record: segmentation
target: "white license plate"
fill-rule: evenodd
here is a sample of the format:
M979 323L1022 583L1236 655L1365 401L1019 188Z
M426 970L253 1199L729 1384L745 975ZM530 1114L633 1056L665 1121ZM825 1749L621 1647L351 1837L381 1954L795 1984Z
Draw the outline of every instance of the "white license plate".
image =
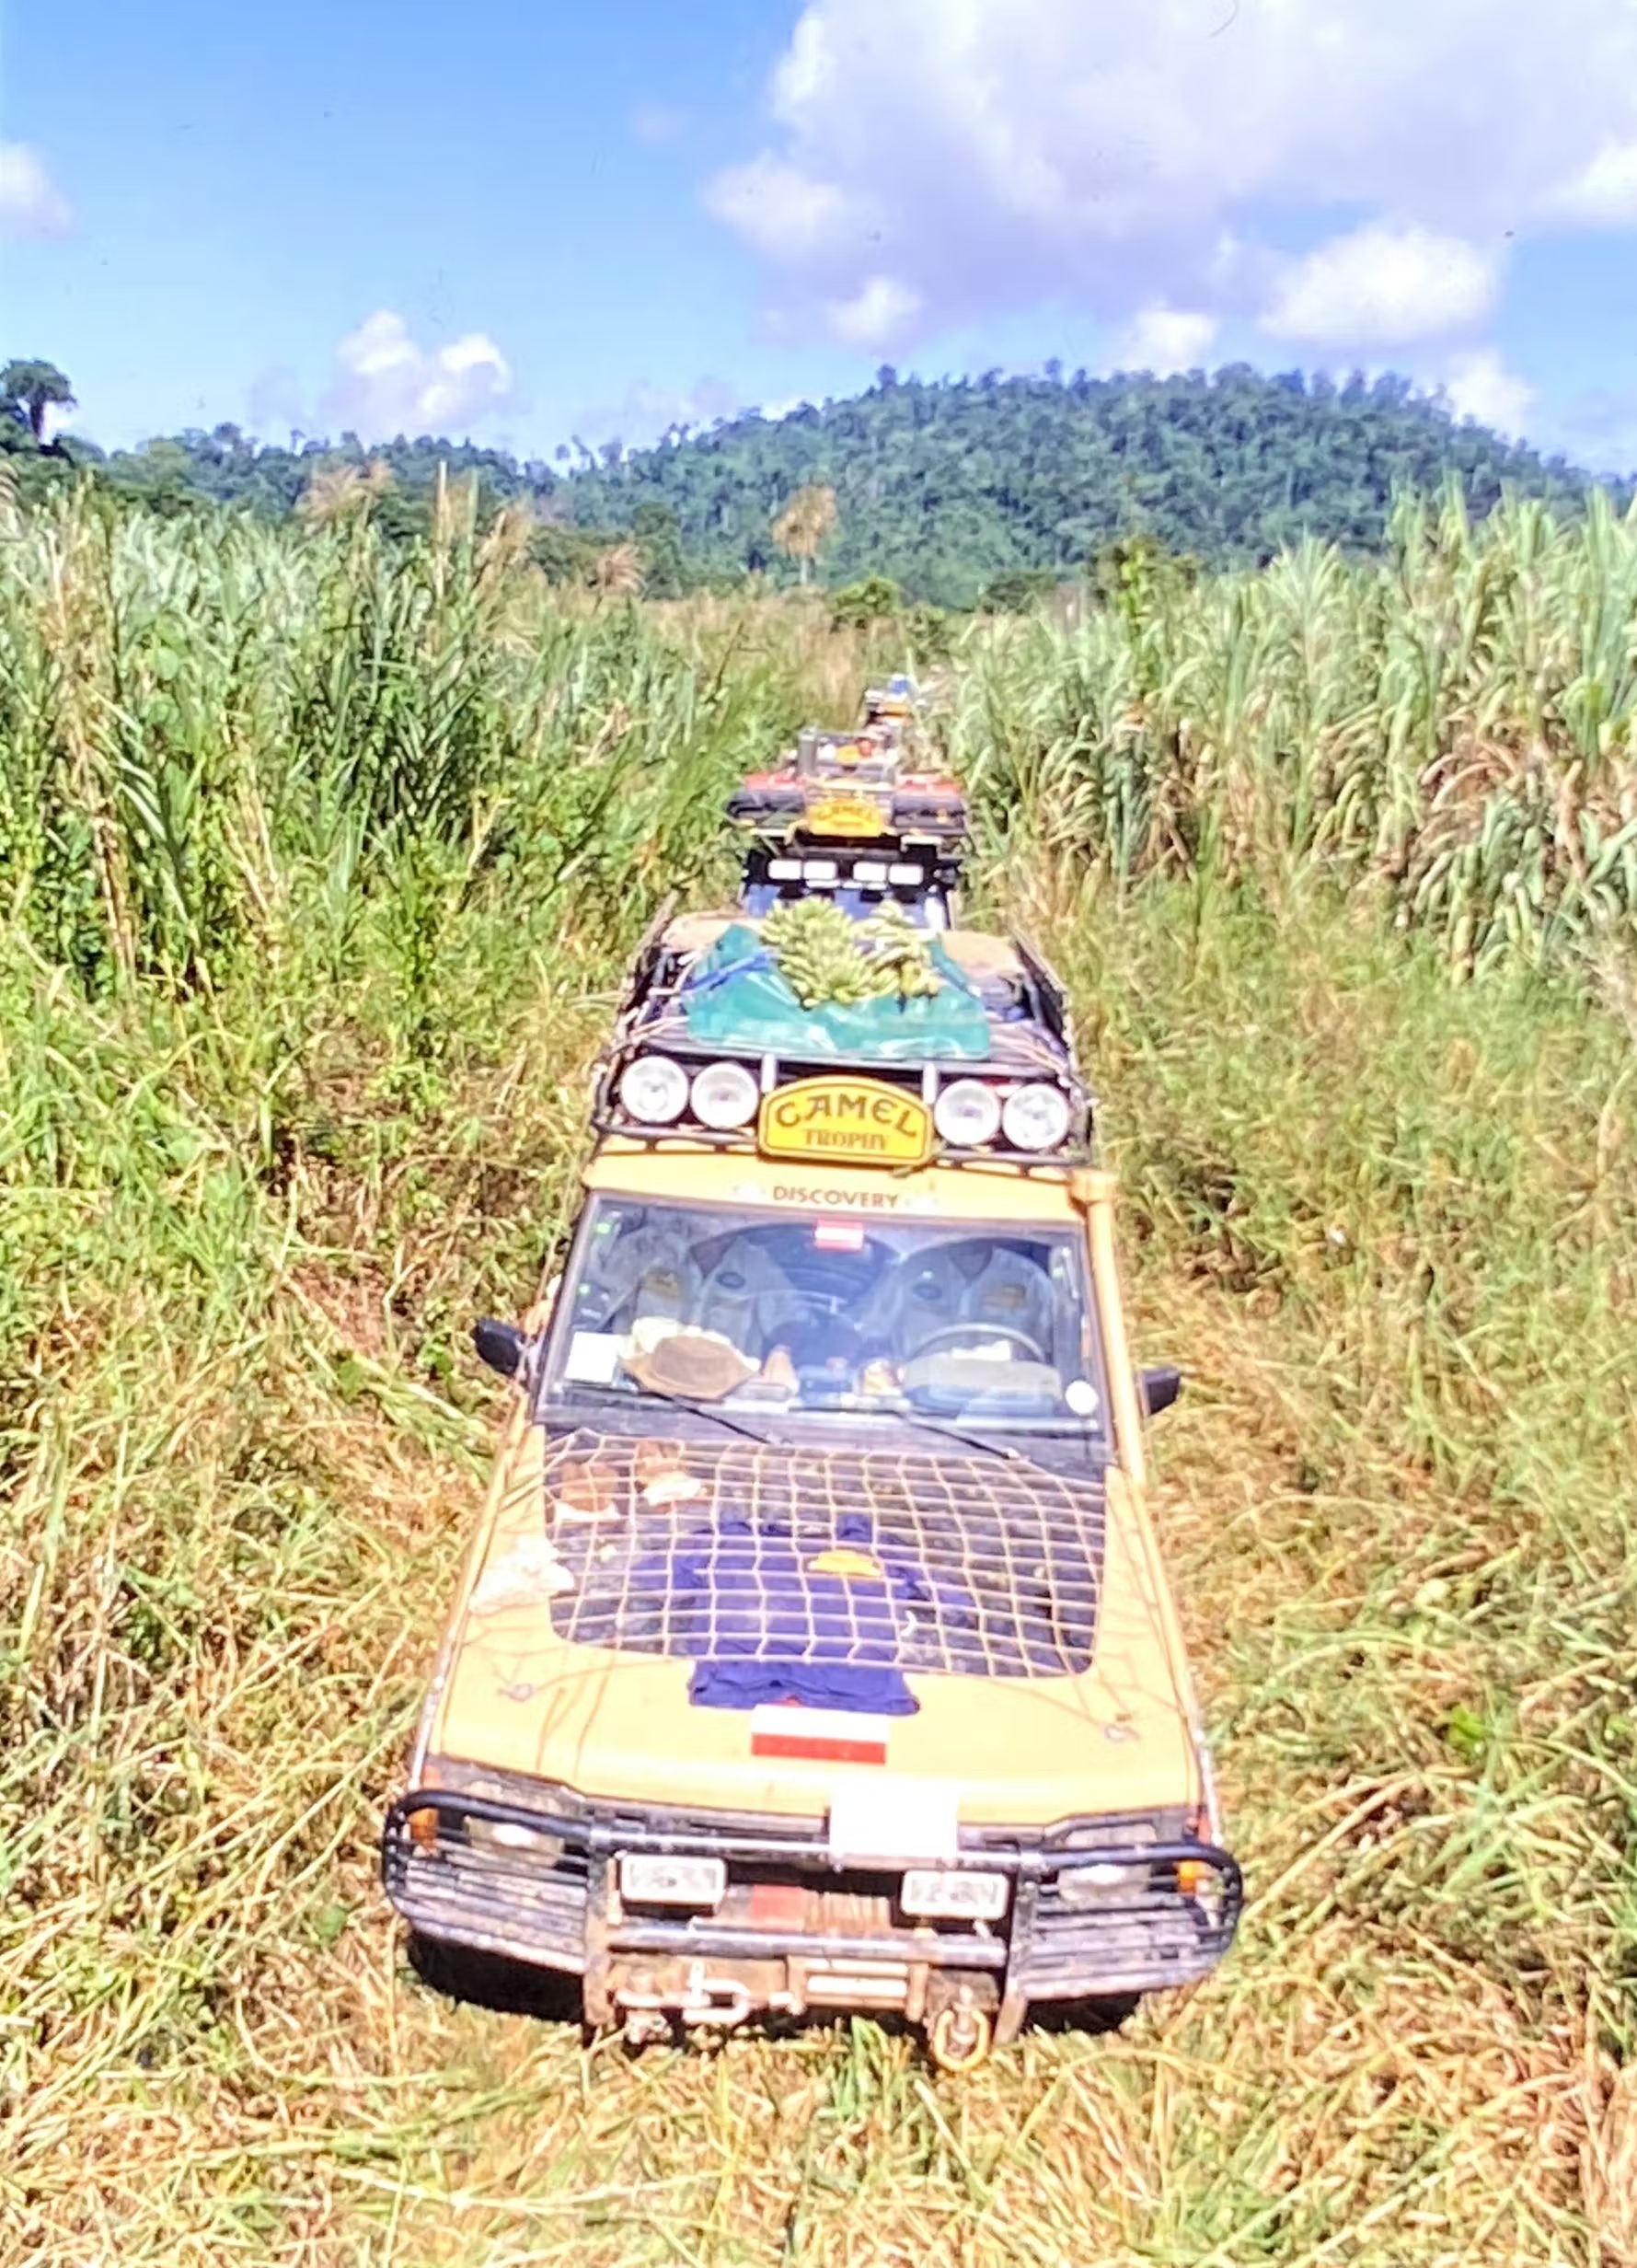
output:
M726 1866L721 1859L635 1854L622 1857L619 1863L619 1884L622 1897L635 1903L714 1908L721 1903L726 1884Z
M973 1870L912 1869L904 1873L900 1899L905 1913L917 1916L993 1921L1004 1915L1009 1901L1009 1881L1005 1874Z

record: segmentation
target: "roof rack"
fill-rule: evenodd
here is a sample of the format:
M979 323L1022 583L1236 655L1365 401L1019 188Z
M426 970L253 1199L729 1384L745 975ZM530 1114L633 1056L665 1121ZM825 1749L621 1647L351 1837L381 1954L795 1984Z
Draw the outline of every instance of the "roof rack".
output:
M891 898L925 920L925 925L940 929L951 926L953 903L962 879L961 859L937 844L894 838L872 841L816 842L801 839L780 841L756 838L745 846L739 895L741 904L755 913L764 913L774 900L808 896L827 897L847 905L849 911Z
M788 1047L699 1036L689 1027L689 1002L704 997L697 979L706 955L740 917L720 914L674 917L667 906L642 941L596 1074L592 1117L596 1132L651 1141L750 1149L778 1157L912 1166L932 1162L1060 1168L1090 1159L1094 1103L1074 1057L1063 987L1048 965L1027 942L960 930L943 932L938 941L985 1012L989 1042L985 1057L951 1056L936 1047L889 1058L863 1045L828 1051L798 1041Z
M944 772L912 759L893 723L888 720L848 734L804 727L796 745L774 769L746 777L728 798L728 816L736 824L774 840L875 840L893 837L953 851L965 843L969 832L967 806L959 784Z

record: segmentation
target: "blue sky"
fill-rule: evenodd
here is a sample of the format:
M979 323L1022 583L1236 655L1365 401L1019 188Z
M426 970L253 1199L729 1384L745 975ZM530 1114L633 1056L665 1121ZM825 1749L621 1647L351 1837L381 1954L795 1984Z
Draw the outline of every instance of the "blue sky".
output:
M1637 463L1637 11L1622 0L737 0L471 1L289 0L278 10L191 0L58 0L53 9L10 10L0 52L0 353L46 355L70 371L81 400L75 424L108 445L227 418L262 434L444 429L542 454L571 434L644 440L670 421L856 389L883 358L925 372L1041 364L1400 367L1507 428L1598 464Z

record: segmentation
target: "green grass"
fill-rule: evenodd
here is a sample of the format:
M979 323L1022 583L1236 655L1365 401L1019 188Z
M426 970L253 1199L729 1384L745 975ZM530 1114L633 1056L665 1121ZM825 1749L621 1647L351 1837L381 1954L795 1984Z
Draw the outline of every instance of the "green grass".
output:
M0 2063L7 2255L60 2268L386 2263L877 2262L1614 2263L1637 2256L1637 1702L1631 1695L1635 1015L1616 960L1494 955L1474 982L1435 924L1395 928L1389 884L1340 891L1325 860L1139 861L1126 881L1081 838L1041 850L1042 794L990 855L985 888L1038 932L1069 975L1126 1198L1124 1232L1141 1357L1183 1363L1189 1391L1156 1429L1159 1508L1251 1901L1238 1950L1212 1983L1102 2037L1041 2029L967 2082L937 2078L910 2042L863 2021L629 2058L560 2020L451 2005L413 1978L374 1877L374 1844L477 1501L496 1404L464 1339L474 1312L517 1307L571 1207L588 1061L623 957L670 868L707 886L720 785L824 686L844 713L865 658L781 615L552 618L526 584L470 630L479 682L527 741L515 784L481 739L464 797L359 834L316 725L283 758L291 684L340 681L357 592L345 528L314 537L335 610L320 620L295 573L277 622L265 731L194 648L196 746L231 789L195 833L227 877L192 931L156 885L145 819L128 801L126 967L70 791L35 895L16 889L0 984ZM31 779L66 779L64 711L34 704ZM426 734L386 766L400 804L446 763ZM15 657L40 627L13 607L11 700L39 686ZM953 688L969 725L990 663L975 654ZM130 744L158 772L157 724Z

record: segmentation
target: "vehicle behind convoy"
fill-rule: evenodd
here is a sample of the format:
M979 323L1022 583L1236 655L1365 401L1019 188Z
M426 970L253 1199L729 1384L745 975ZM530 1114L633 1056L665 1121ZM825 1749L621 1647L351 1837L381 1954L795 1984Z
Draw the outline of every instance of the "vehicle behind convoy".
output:
M479 1325L479 1350L517 1386L505 1441L383 1847L387 1891L422 1939L578 1976L587 2019L640 2040L769 2011L890 2010L922 2027L941 2064L966 2068L1045 2003L1113 2003L1204 1977L1228 1949L1239 1912L1239 1870L1224 1848L1174 1612L1144 1497L1142 1418L1175 1394L1176 1373L1132 1371L1114 1262L1112 1180L1092 1162L1092 1114L1053 975L1024 945L951 931L919 946L937 982L842 1004L801 1000L754 920L690 917L657 925L638 959L596 1081L597 1146L561 1283L526 1327Z
M729 800L729 816L748 839L741 905L755 916L804 894L823 893L859 919L888 902L899 904L920 927L951 929L957 918L955 895L968 836L967 805L958 783L920 747L913 692L905 678L865 695L861 723L849 733L807 728L777 768L747 777Z
M799 737L795 750L770 770L748 775L729 798L728 814L733 823L777 840L799 835L804 840L870 840L888 837L926 841L954 850L964 843L968 827L965 799L958 783L944 770L911 764L900 742L883 738L880 730L825 733L807 727Z

